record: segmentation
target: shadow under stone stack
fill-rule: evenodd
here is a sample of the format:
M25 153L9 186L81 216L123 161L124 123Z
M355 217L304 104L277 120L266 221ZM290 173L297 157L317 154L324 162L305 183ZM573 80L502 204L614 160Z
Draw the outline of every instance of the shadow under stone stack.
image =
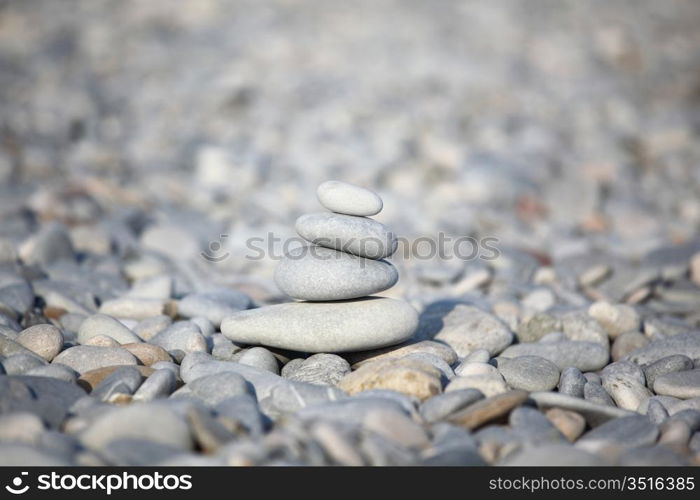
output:
M364 350L400 343L413 335L418 323L418 313L406 302L389 298L370 296L391 288L398 281L398 272L392 264L384 260L396 251L397 240L387 227L369 217L380 212L383 205L379 196L370 190L338 181L329 181L320 185L317 191L319 201L329 212L302 215L296 222L296 231L311 244L290 251L280 263L275 271L275 281L282 291L301 302L280 304L237 313L224 320L220 331L234 342L257 344L307 352L338 352Z

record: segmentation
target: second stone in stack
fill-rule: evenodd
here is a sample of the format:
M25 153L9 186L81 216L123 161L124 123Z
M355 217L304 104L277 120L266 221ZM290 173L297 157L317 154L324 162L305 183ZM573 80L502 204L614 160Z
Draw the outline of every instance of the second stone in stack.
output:
M327 212L303 215L296 222L295 229L300 236L312 244L290 251L275 270L275 280L280 289L293 298L311 301L333 301L359 298L386 290L398 282L398 272L392 264L382 259L391 256L397 249L397 240L387 227L366 216L378 214L383 205L378 195L366 189L337 181L329 181L320 185L317 192L322 205L334 213Z
M333 212L304 215L297 220L296 230L310 245L295 249L288 253L275 270L275 280L280 289L293 298L305 301L273 305L236 313L222 321L221 332L235 342L263 345L306 352L338 352L364 350L400 343L412 337L418 325L418 312L406 302L389 298L367 296L388 289L398 281L398 272L393 265L382 259L391 256L397 249L397 239L383 224L368 218L382 210L382 200L373 191L337 181L328 181L318 187L318 197L321 204Z

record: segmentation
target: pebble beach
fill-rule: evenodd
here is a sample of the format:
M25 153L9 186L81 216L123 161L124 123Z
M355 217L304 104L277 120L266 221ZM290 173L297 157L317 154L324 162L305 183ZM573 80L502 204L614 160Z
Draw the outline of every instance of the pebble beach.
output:
M678 0L461 2L274 0L93 1L0 1L0 465L41 466L549 466L700 466L700 29L700 4Z

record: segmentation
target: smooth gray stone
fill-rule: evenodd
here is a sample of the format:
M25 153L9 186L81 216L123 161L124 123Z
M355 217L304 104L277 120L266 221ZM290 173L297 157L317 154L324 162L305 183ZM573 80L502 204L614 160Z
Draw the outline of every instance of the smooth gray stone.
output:
M646 414L649 419L653 423L658 425L662 423L669 417L668 411L657 399L650 398L650 399L647 405Z
M605 448L611 444L623 448L633 448L653 444L656 440L659 434L659 430L657 426L650 421L646 416L636 415L632 415L610 420L593 429L582 436L576 443L576 447L582 449L595 453Z
M236 438L236 434L227 428L213 416L211 410L197 407L192 407L187 414L187 420L194 439L200 449L207 453L214 453L228 442L232 441Z
M29 243L31 244L23 251L22 260L28 264L47 265L63 259L72 260L76 257L67 229L61 224L51 223L42 227Z
M566 341L542 342L511 345L501 353L501 357L510 358L529 355L542 357L552 362L562 370L571 366L575 367L582 371L593 371L601 369L609 362L609 350L597 343L573 341L565 340Z
M201 316L194 316L188 320L197 325L200 329L200 331L204 337L208 339L217 333L217 329L220 324L215 326L210 320L205 317Z
M34 293L28 282L19 276L6 275L0 274L0 306L6 307L11 309L16 313L20 315L24 315L33 307L35 299Z
M139 279L134 281L130 289L125 295L131 298L156 299L161 299L166 300L172 298L173 286L173 277L166 275L156 275Z
M18 375L25 374L31 370L48 365L46 361L35 354L23 353L17 353L19 354L14 354L2 360L2 366L6 374L11 375Z
M34 445L38 444L41 435L44 431L44 424L40 417L25 411L19 411L0 415L0 443L12 442L17 443L22 443L30 445Z
M16 334L22 330L22 328L16 320L5 313L0 311L0 327L2 327L1 331L6 332L5 334L7 337L10 331ZM14 338L13 336L9 338Z
M482 466L487 465L479 454L476 440L468 431L464 429L445 422L441 422L431 426L431 433L433 436L433 441L430 447L421 452L421 465L428 466Z
M25 375L34 375L38 377L49 377L73 383L77 380L80 375L79 373L72 369L62 365L45 365L30 369Z
M166 370L171 371L178 378L180 371L180 367L176 363L169 361L158 361L150 366L155 370Z
M85 395L85 391L73 384L53 378L22 375L16 376L0 376L0 415L16 411L26 411L38 415L52 428L58 427L66 417L70 408L74 402Z
M184 353L199 352L206 352L208 349L208 344L197 325L189 321L178 321L173 324L149 340L149 343L160 346L167 351L183 351Z
M402 359L409 360L414 360L422 362L426 364L431 365L440 371L444 382L446 382L455 377L455 374L451 367L440 357L434 354L426 352L414 352L402 357Z
M372 219L362 217L329 213L304 214L296 220L295 227L297 233L303 238L313 244L371 259L380 259L390 257L397 249L398 241L392 232L384 225Z
M188 383L185 387L193 394L209 405L214 406L227 399L245 394L254 394L254 390L250 383L241 375L233 372L222 372L207 376L198 378Z
M175 374L172 370L166 369L157 369L154 373L149 376L140 386L133 395L133 400L146 402L161 398L165 398L174 392L177 386L177 379Z
M635 382L641 385L645 385L646 381L643 370L637 365L628 361L617 361L606 366L601 373L601 381L605 383L605 379L614 376L625 378Z
M148 341L159 333L163 331L172 324L172 320L169 316L163 315L160 315L144 319L138 322L133 328L133 332L138 336L145 341Z
M247 394L243 394L230 398L224 399L216 405L215 410L220 416L240 422L247 430L250 435L260 435L266 431L271 425L270 421L260 410L257 401L254 396Z
M234 362L210 360L202 362L196 363L186 369L181 368L181 375L184 381L189 384L198 378L219 373L231 372L236 373L242 376L254 387L256 396L259 401L271 395L273 388L279 385L283 385L287 387L291 384L298 384L285 379L268 371Z
M498 363L498 370L511 388L518 389L522 389L528 391L547 391L553 389L558 384L560 372L559 369L555 364L548 360L538 356L526 356L517 357L510 359L501 359Z
M8 443L6 444L0 444L0 466L12 466L16 467L41 466L47 467L66 466L75 465L71 457L61 456L30 446L23 444Z
M502 425L496 425L492 424L481 428L474 433L474 436L481 446L488 444L495 444L499 446L517 444L519 445L521 440L509 427Z
M602 372L602 386L615 402L618 407L634 411L636 411L642 403L653 395L645 386L645 377L640 367L628 361L620 361L607 366Z
M221 330L226 337L235 342L262 345L305 352L339 352L365 350L397 344L409 339L414 333L418 324L418 313L406 302L389 298L370 297L353 301L324 303L284 303L241 312L229 317L222 323Z
M600 375L596 373L592 372L587 372L583 374L587 382L590 382L598 384L602 384L602 379Z
M588 382L584 387L584 400L601 405L615 407L615 403L610 395L600 383Z
M609 420L634 415L634 413L629 411L612 406L607 406L578 398L561 394L550 392L535 392L530 394L530 399L534 400L539 408L545 410L551 408L560 408L573 411L582 415L590 426L595 427Z
M584 387L587 383L587 379L579 369L574 367L569 367L563 370L562 370L559 382L559 393L579 398L584 398Z
M253 347L244 351L242 355L237 360L239 363L257 368L268 371L277 375L279 374L279 366L276 358L270 351L262 347Z
M688 333L675 335L671 337L656 340L645 346L632 352L623 358L639 365L649 364L666 357L674 355L681 354L693 359L700 359L700 332L696 331Z
M522 406L512 410L508 418L512 432L520 438L524 443L534 443L564 441L566 440L559 430L557 429L545 415L536 409L531 407Z
M74 436L63 433L57 430L46 430L38 436L38 441L37 445L43 450L56 455L75 458L75 455L81 451L80 441Z
M577 448L571 445L562 443L544 443L533 446L527 446L509 455L502 460L499 465L519 467L568 466L601 466L601 457L597 455Z
M375 433L367 433L362 436L360 444L360 449L367 459L370 466L406 466L415 464L418 459L414 453L391 440Z
M700 430L700 410L696 409L687 409L679 411L673 414L673 416L669 417L671 421L681 421L685 423L688 427L692 433Z
M371 190L358 186L340 181L333 180L324 182L317 187L317 197L322 206L333 212L343 214L359 216L370 216L378 214L382 210L383 204L381 198Z
M318 419L342 422L359 425L369 413L376 410L387 411L395 411L405 414L409 414L402 405L392 400L386 398L372 397L365 397L363 398L351 397L303 408L296 413L297 417L303 420L314 420Z
M645 375L647 386L653 389L656 378L669 373L691 370L694 365L692 359L682 354L678 354L663 358L642 367Z
M0 356L4 357L8 357L17 354L25 354L34 355L34 353L20 344L16 341L9 338L3 335L0 335Z
M402 407L404 412L406 413L414 419L418 419L418 408L420 404L420 400L414 396L388 389L369 389L371 390L362 391L353 395L352 398L356 399L369 399L373 400L380 399L392 401Z
M52 325L44 324L35 325L24 330L17 337L17 342L47 361L51 361L63 349L64 341L64 337L60 330Z
M224 318L236 312L247 309L251 306L251 299L245 294L232 289L226 289L222 288L211 291L188 294L178 302L178 314L184 317L190 318L197 317L203 317L209 320L214 326L219 327Z
M211 354L216 359L226 361L236 361L236 356L242 349L242 347L235 344L231 341L223 336L223 335L219 333L212 336L212 347Z
M191 449L193 444L187 424L175 411L159 403L143 403L120 407L116 407L101 415L80 434L80 440L87 448L99 450L111 442L120 439L133 439L149 441L183 450Z
M420 413L425 420L430 423L439 421L444 419L451 414L468 406L484 397L482 393L476 389L461 389L437 395L424 401L420 408Z
M367 259L332 249L312 245L291 249L278 264L274 273L275 283L284 293L296 299L310 301L326 301L345 300L368 296L391 288L398 280L398 271L392 264L384 260Z
M693 399L682 400L678 400L672 403L670 401L667 406L670 415L673 415L682 411L689 409L700 410L700 398L691 398ZM657 396L659 398L666 397L668 396Z
M660 396L656 395L651 397L646 401L637 409L638 413L642 414L646 414L648 410L649 405L652 401L656 401L659 403L670 413L672 407L676 404L683 401L669 396Z
M89 395L103 401L108 401L111 396L116 393L133 394L140 386L144 378L136 367L129 366L125 366L117 369L100 382L92 391Z
M282 377L295 381L323 385L335 385L347 374L351 371L350 364L343 358L334 354L322 353L311 355L305 359L298 359L292 360L283 366Z
M653 388L656 393L662 395L666 395L676 397L680 399L690 399L700 397L700 368L695 370L679 371L659 376L655 379Z
M81 344L85 344L92 338L99 335L104 335L116 340L119 344L138 343L142 341L139 337L123 324L113 317L102 314L96 314L86 318L81 324L78 333L77 341Z
M298 382L275 386L271 391L269 404L276 412L285 413L295 412L304 408L346 398L347 396L343 391L335 387L318 385Z
M687 458L676 453L672 450L662 445L646 446L634 448L626 451L621 455L618 462L619 466L628 467L632 467L685 466L689 466L690 464Z
M122 467L133 466L153 466L171 458L181 453L183 449L176 447L151 441L139 439L124 438L122 439L117 439L108 443L101 449L99 454L109 465Z
M91 370L108 366L119 365L137 365L138 361L130 352L124 349L115 347L81 346L83 345L68 348L55 357L52 363L66 366L81 374Z
M485 349L492 355L498 354L513 342L513 334L505 323L494 315L476 306L449 300L434 302L424 309L420 317L420 326L417 336L421 339L430 339L447 344L456 352L459 357L466 357L476 350Z

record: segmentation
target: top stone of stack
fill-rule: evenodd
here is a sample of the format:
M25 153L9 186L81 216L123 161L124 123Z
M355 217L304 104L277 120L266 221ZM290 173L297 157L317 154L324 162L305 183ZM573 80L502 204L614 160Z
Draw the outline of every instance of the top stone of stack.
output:
M380 197L372 191L358 186L339 181L326 181L317 187L317 197L322 206L333 212L341 214L357 216L370 216L378 214L383 209L383 203Z

